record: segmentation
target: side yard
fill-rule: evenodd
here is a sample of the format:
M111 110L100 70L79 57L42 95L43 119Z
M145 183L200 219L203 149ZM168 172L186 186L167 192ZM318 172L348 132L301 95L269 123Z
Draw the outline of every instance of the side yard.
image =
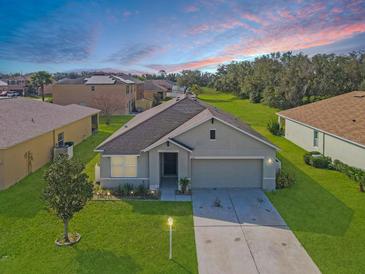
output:
M154 201L149 202L143 201L92 201L80 213L76 214L70 224L70 231L77 230L83 236L79 244L69 248L57 248L54 243L55 238L62 233L62 224L54 215L49 213L41 197L41 193L44 186L43 176L46 166L0 194L0 273L197 273L197 269L191 203L170 203ZM101 119L99 132L75 147L74 155L86 164L86 169L90 176L94 176L94 167L98 160L98 156L92 151L98 144L128 120L130 116L114 117L110 125L106 125L105 121ZM168 216L174 216L176 227L174 233L174 260L168 261L168 231L167 220Z
M302 157L305 151L284 138L271 135L266 128L267 122L274 117L277 110L261 104L253 104L246 100L240 99L230 94L217 93L208 89L198 97L215 106L236 116L245 121L275 144L280 147L279 157L285 167L296 175L296 184L290 188L267 194L272 202L323 273L362 273L365 268L365 250L364 246L365 238L365 208L364 204L365 198L364 194L358 191L358 185L339 172L326 170L316 169L305 164Z

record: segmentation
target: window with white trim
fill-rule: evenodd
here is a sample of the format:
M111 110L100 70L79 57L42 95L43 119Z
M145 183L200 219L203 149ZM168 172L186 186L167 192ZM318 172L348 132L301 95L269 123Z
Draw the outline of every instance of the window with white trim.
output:
M112 156L111 159L111 176L114 177L136 177L137 175L137 156L133 155L124 155L122 156Z
M317 130L314 130L313 133L313 145L314 147L318 147L319 135Z

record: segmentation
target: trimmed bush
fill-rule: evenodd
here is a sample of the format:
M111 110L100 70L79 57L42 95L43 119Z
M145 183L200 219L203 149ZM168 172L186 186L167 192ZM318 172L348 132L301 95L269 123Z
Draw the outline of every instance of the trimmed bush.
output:
M319 168L325 169L329 169L332 167L331 163L331 158L323 155L319 152L317 151L313 151L311 152L307 152L303 157L305 163L314 167Z
M276 189L281 189L291 187L295 182L295 176L292 174L282 169L277 173L276 178Z
M282 136L284 134L284 130L281 126L279 122L275 119L273 119L267 123L267 128L273 135L278 136Z
M332 165L334 169L346 175L351 179L359 183L359 189L362 193L363 192L365 191L365 171L361 169L353 167L350 166L338 160L334 160Z

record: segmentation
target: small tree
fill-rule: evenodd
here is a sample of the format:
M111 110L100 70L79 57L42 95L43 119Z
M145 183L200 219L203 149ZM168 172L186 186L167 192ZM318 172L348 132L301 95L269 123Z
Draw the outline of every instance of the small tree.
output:
M200 86L196 84L193 84L191 87L191 91L196 95L198 96L201 92L202 90Z
M44 101L44 86L52 83L52 75L45 71L41 71L34 73L31 77L31 84L36 87L39 88L41 88L42 101Z
M44 176L47 183L47 185L44 191L44 196L49 206L64 223L64 232L63 237L65 243L69 243L68 225L74 214L82 209L90 198L91 200L93 188L92 185L88 180L88 176L84 171L84 165L79 161L73 159L69 160L66 155L62 154L51 164Z
M111 119L112 115L119 114L120 114L121 109L122 110L126 107L127 103L127 97L119 94L107 94L103 92L97 94L95 94L93 98L93 102L95 107L101 110L103 115L106 117L106 124L110 124Z

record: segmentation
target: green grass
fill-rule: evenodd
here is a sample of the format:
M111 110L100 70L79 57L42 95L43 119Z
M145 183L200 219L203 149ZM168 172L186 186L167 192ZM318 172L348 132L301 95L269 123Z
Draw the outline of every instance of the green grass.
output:
M205 89L205 93L198 96L203 100L224 110L247 122L281 149L278 154L283 166L295 174L297 182L293 187L267 194L270 199L310 255L323 273L365 273L365 195L359 192L357 184L339 172L317 169L304 164L303 157L305 151L284 138L271 135L266 129L266 125L269 120L275 117L277 110L261 104L253 104L246 100L241 100L230 94L224 94L215 92L210 89Z
M70 231L78 231L82 236L81 240L76 246L59 248L55 246L54 241L62 232L63 227L61 222L51 213L47 209L41 197L41 193L45 183L42 178L47 165L7 190L0 192L0 273L197 273L197 265L195 249L191 203L173 203L154 201L130 201L126 202L118 201L92 201L80 212L75 215L70 224ZM107 126L102 118L98 133L76 146L74 152L75 156L85 163L87 172L93 176L93 167L98 160L97 154L93 152L93 148L128 120L130 116L114 117L111 124ZM174 260L168 261L168 241L167 220L168 216L173 216L176 224L174 235Z

